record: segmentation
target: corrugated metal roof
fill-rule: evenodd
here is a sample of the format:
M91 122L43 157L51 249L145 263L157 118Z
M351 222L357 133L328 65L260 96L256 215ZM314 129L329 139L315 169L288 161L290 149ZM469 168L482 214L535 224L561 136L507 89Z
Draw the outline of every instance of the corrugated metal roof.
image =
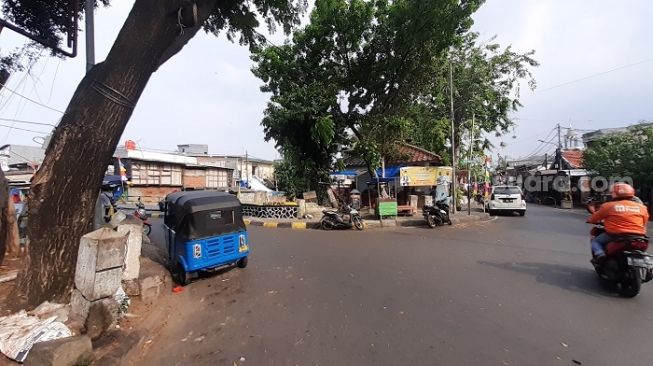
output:
M7 164L11 166L11 165L22 164L35 164L39 165L43 162L45 155L45 151L43 148L36 146L20 145L16 145L10 144L3 149L1 153L8 156Z

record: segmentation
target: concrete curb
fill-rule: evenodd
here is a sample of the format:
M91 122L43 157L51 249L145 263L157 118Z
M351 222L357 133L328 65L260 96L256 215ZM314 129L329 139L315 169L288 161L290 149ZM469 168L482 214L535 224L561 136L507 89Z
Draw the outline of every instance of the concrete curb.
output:
M267 228L300 230L315 229L320 229L319 221L311 222L291 222L261 221L253 219L244 219L245 224L251 226L255 226ZM364 220L366 230L367 229L394 227L423 227L427 225L422 217L404 220ZM463 216L453 217L452 220L453 225L456 225L469 222L484 221L488 221L492 219L492 217L488 215L465 215Z
M244 219L245 225L257 226L267 228L276 228L283 229L300 230L313 229L318 228L320 222L286 222L264 221L260 221L249 219Z

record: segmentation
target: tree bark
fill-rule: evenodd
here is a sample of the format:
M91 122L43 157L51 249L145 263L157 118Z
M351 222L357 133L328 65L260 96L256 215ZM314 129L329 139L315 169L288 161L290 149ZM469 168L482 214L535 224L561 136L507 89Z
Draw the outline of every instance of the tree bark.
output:
M107 163L112 156L136 104L152 74L166 60L181 49L194 36L216 5L217 0L197 0L199 20L195 27L181 30L177 17L178 11L187 2L183 0L136 0L134 5L105 61L94 66L79 84L47 148L45 160L33 179L30 192L28 234L30 241L29 261L19 277L16 293L28 308L45 301L68 302L73 284L79 241L91 223L96 199Z
M4 217L3 226L6 225L6 253L13 256L20 256L20 242L18 225L17 221L16 212L15 206L11 197L8 197L7 204L4 210Z

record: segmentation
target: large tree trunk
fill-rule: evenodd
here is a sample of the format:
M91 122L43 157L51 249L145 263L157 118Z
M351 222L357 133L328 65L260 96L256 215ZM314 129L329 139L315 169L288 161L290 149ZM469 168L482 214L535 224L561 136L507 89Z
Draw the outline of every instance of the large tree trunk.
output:
M105 61L92 68L78 86L59 125L56 129L46 152L46 158L33 179L30 193L28 235L30 242L29 259L16 287L17 294L30 308L44 301L67 302L72 288L79 241L90 225L97 196L106 167L106 162L110 160L136 104L153 72L166 60L180 50L192 38L214 8L217 0L198 0L199 21L197 26L181 31L177 16L179 8L187 2L183 0L136 0L133 7Z

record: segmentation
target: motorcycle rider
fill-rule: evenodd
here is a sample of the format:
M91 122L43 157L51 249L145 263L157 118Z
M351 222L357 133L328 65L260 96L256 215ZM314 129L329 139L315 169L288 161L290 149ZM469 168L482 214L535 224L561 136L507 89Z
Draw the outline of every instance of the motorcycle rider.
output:
M595 237L591 242L592 252L594 256L593 261L599 261L606 256L604 250L606 245L620 236L627 235L646 235L647 225L649 218L647 207L633 199L635 196L635 191L633 187L625 183L615 183L612 188L612 201L604 203L598 211L594 212L588 220L588 223L597 224L603 221L605 232Z

